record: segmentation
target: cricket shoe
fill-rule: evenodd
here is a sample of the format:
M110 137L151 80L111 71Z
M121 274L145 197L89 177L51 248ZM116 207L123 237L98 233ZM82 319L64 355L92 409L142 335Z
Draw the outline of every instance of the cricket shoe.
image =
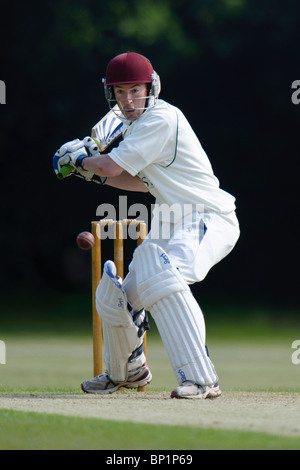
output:
M121 388L136 388L145 386L149 384L152 379L152 375L146 363L145 363L140 367L132 371L129 371L127 381L121 382L115 382L111 380L108 373L106 372L82 383L81 388L85 393L102 394L110 394L115 392Z
M208 386L204 386L196 384L190 381L186 381L178 387L171 392L171 398L186 399L211 399L219 397L222 393L219 387L218 383Z

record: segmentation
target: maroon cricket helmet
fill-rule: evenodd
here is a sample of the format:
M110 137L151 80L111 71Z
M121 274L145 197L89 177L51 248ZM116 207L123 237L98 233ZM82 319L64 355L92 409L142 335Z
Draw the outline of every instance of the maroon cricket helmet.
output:
M127 52L114 57L108 64L106 72L106 86L110 86L120 84L143 83L152 83L154 70L149 60L142 55L134 52Z

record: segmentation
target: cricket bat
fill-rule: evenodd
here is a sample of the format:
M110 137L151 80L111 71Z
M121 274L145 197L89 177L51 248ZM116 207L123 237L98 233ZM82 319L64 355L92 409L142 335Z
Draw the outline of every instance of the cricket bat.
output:
M105 116L101 118L99 122L94 125L91 132L91 136L95 141L99 148L100 153L103 153L115 140L121 136L124 123L117 118L115 112L119 111L118 105L115 105ZM68 175L74 171L74 168L69 165L64 165L66 166L61 167L60 172L57 173L57 178L61 180L68 176Z

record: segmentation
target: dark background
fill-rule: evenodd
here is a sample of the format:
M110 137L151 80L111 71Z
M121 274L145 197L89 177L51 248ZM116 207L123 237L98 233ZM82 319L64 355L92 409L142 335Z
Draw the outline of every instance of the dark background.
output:
M103 203L116 203L123 192L109 189L71 177L60 183L52 171L52 156L64 142L89 135L92 126L108 111L101 82L108 62L113 56L128 50L139 52L148 57L161 78L162 86L161 98L181 108L193 127L209 157L222 188L236 197L237 212L241 227L241 237L234 251L209 273L205 281L196 287L200 298L261 304L288 309L298 307L299 279L298 167L300 106L292 104L292 82L299 79L300 9L298 0L187 0L77 1L10 2L3 0L2 5L0 44L1 50L0 79L6 82L6 105L0 105L1 199L1 232L0 296L4 299L26 292L28 296L69 293L90 290L90 255L76 249L75 239L78 232L90 229L90 221L96 219L96 208ZM141 202L150 205L153 201L150 196L130 193L128 203Z

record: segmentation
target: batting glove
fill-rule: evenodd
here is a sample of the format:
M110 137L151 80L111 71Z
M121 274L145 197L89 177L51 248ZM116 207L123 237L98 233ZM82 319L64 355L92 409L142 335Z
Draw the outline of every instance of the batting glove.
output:
M79 165L76 169L77 171L73 174L82 178L83 178L87 181L91 181L95 183L102 184L104 184L106 180L104 177L96 175L90 171L85 170L81 167ZM92 137L85 137L83 140L83 144L89 157L94 157L100 155L99 148L97 144Z
M58 163L59 166L69 165L77 169L82 167L83 160L89 156L83 142L78 139L74 139L76 140L69 142L61 147L57 152L60 156Z
M70 156L74 151L78 151L80 149L84 149L84 147L83 143L79 139L75 139L75 140L70 141L62 145L58 151L55 154L53 158L53 167L56 174L60 173L63 166L70 166L72 158L70 158ZM67 176L68 176L73 173L71 171ZM75 166L73 170L74 172L75 168Z
M96 175L93 173L89 171L85 170L81 167L77 167L75 172L74 175L84 179L87 181L89 181L102 185L104 184L107 178ZM99 147L98 146L94 139L88 136L83 139L83 143L88 154L88 156L96 156L100 155Z
M60 173L62 167L67 167L72 170L65 173L65 177L69 176L72 174L85 180L97 183L98 184L103 185L107 178L95 175L91 172L87 171L82 168L82 163L85 158L92 156L100 155L99 149L97 143L90 137L86 137L81 141L76 139L63 144L53 157L53 167L56 174Z
M91 156L98 156L100 155L100 151L96 140L91 137L88 136L83 139L83 141L84 145L87 150L88 154Z

